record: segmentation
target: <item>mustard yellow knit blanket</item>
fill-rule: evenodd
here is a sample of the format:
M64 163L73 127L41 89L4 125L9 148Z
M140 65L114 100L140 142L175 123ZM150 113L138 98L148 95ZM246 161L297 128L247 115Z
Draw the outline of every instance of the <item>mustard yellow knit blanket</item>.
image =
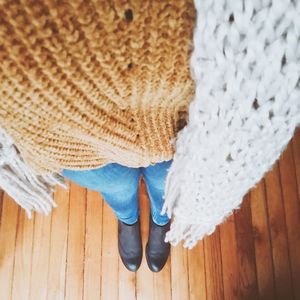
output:
M58 171L63 168L68 169L84 169L95 168L108 163L115 162L132 167L144 166L171 159L174 153L174 146L172 142L177 132L185 123L188 105L194 93L194 88L189 69L189 55L192 49L191 39L195 16L192 0L166 1L96 1L92 0L76 1L54 1L50 0L24 1L1 1L0 6L0 125L12 136L25 161L41 173Z

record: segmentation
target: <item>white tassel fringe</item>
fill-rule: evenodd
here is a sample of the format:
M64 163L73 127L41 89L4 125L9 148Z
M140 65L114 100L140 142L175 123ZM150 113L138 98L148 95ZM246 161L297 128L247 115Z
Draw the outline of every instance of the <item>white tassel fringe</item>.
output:
M24 209L29 219L32 215L32 210L46 214L50 213L53 207L57 207L53 199L52 194L56 184L66 188L62 176L58 174L53 174L39 175L29 166L23 160L17 150L11 137L0 127L0 187Z

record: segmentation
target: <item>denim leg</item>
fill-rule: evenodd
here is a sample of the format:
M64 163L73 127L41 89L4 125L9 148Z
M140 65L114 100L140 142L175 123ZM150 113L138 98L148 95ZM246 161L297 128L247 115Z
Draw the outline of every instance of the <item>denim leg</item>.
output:
M63 175L67 178L73 181L79 185L89 189L97 191L101 194L108 205L112 208L118 219L128 224L132 224L136 222L139 216L138 199L138 188L141 172L140 168L131 168L120 165L116 163L111 163L100 168L88 170L63 170Z
M167 214L162 215L160 214L164 201L163 197L164 193L165 185L165 181L167 174L168 170L171 166L172 160L171 160L156 164L155 165L151 165L145 168L141 168L145 181L148 193L150 199L151 213L153 221L158 225L165 225L169 220Z

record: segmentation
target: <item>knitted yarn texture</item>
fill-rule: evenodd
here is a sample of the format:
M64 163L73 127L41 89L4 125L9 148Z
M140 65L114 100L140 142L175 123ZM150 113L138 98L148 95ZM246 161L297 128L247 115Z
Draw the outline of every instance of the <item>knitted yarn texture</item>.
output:
M49 0L23 1L0 1L0 125L14 140L25 161L40 173L57 172L62 169L90 169L114 162L131 167L140 167L171 159L175 150L172 142L178 130L184 125L189 103L194 93L194 83L191 77L188 63L192 47L191 37L194 26L195 12L192 0L164 1L101 1L87 0L53 1Z
M300 1L284 0L249 0L241 1L219 0L195 0L197 15L197 22L194 34L194 49L191 59L191 66L193 77L196 83L196 94L189 108L189 123L178 135L174 160L167 178L164 209L169 215L173 214L174 220L165 240L175 244L184 239L184 246L191 248L200 239L214 231L216 226L225 220L240 204L245 193L257 183L276 161L291 138L296 127L300 122Z

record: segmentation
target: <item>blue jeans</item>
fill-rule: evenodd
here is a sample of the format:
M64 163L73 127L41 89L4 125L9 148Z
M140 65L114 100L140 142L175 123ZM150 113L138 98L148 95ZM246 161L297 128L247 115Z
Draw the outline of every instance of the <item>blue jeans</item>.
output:
M167 172L171 164L172 160L145 167L135 168L131 168L115 163L109 164L97 169L85 170L63 170L63 176L86 188L97 191L102 195L104 199L113 210L118 219L128 224L132 224L136 222L139 216L138 197L138 191L140 175L144 176L148 194L150 199L151 215L154 222L159 225L165 225L169 220L168 216L160 214L164 201L163 197Z

